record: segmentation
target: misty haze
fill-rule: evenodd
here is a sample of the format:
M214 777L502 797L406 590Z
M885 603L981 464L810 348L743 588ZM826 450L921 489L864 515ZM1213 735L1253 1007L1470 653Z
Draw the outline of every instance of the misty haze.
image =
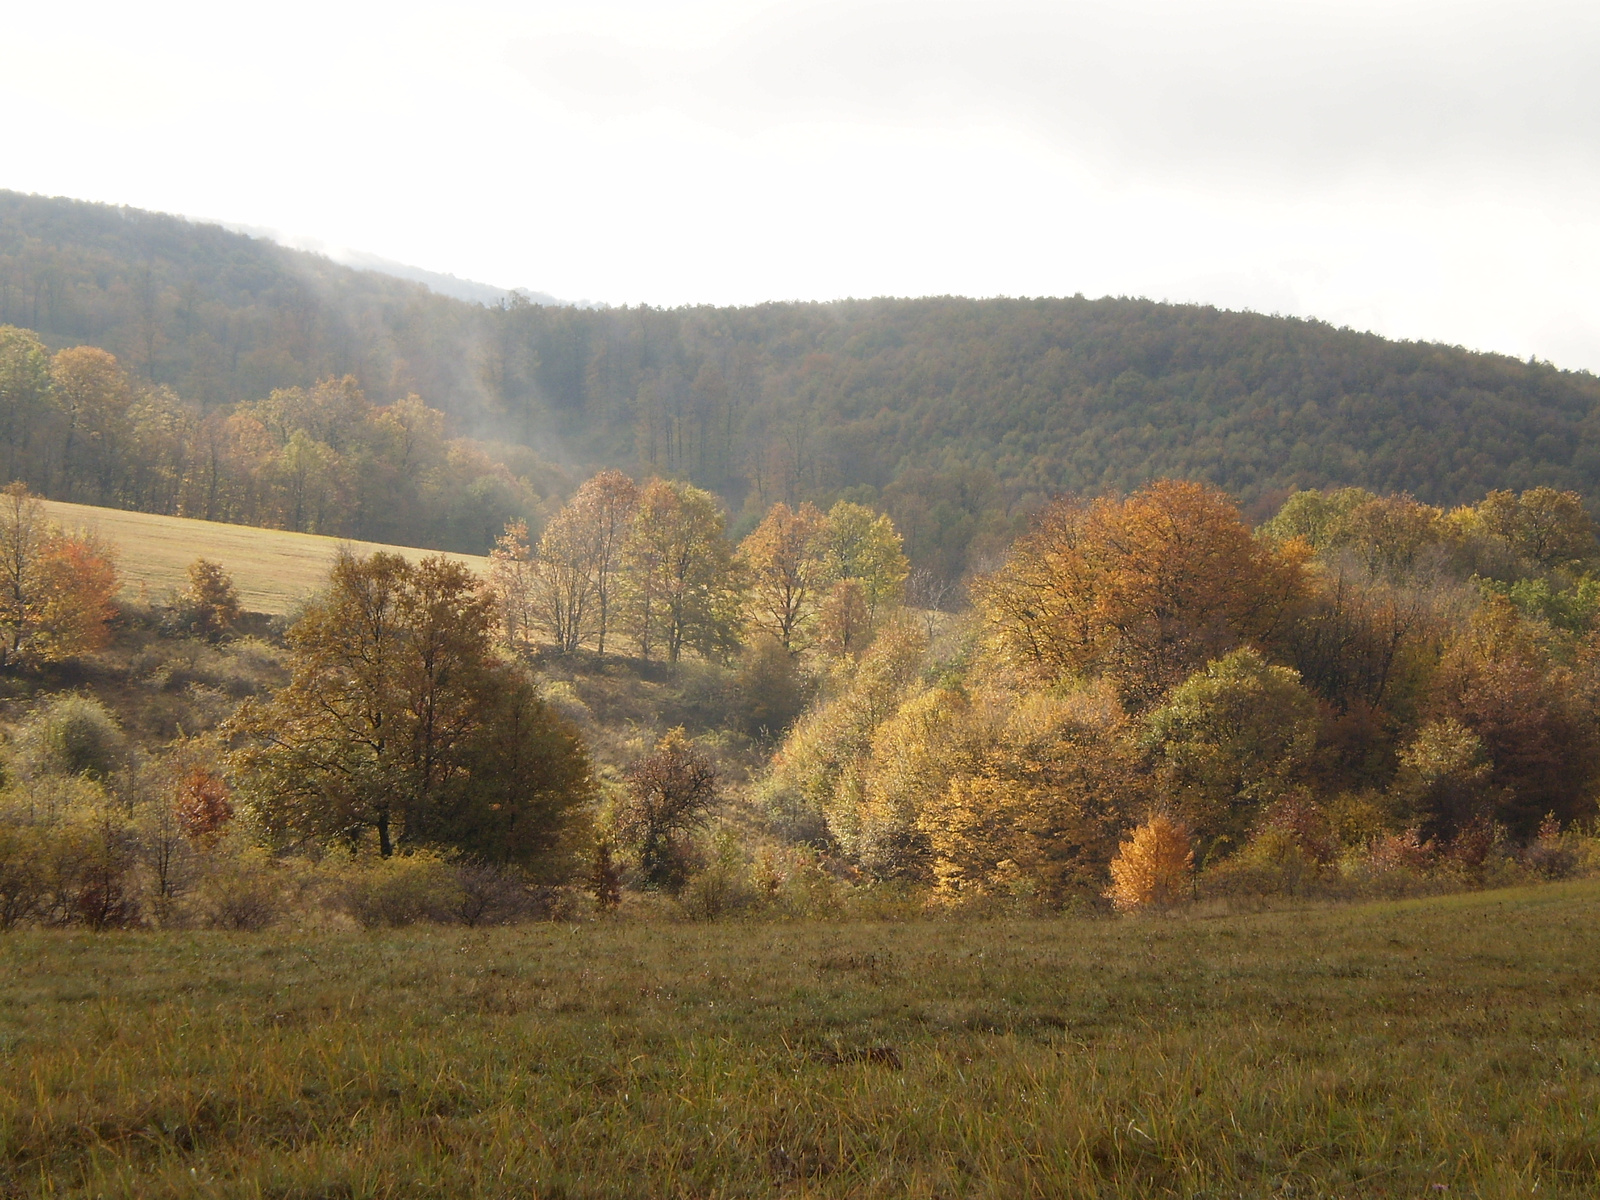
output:
M1003 3L795 0L473 4L199 11L173 4L8 11L0 94L12 115L0 195L0 1196L386 1196L1593 1196L1600 1174L1593 1022L1600 949L1600 224L1595 211L1600 14L1576 3Z

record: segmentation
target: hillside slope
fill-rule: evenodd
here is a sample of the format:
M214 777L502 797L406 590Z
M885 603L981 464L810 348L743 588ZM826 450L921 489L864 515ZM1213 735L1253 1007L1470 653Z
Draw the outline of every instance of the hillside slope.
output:
M668 310L550 308L515 298L495 308L462 303L417 285L187 221L129 210L0 192L0 321L38 330L53 347L87 341L113 350L143 378L210 405L262 397L273 388L349 372L379 404L413 391L450 415L455 432L524 444L579 468L606 466L691 478L751 514L775 500L854 498L883 505L901 525L916 562L949 577L994 553L1048 494L1126 489L1159 475L1205 479L1227 488L1258 514L1291 487L1355 484L1453 505L1498 487L1562 486L1600 503L1600 383L1593 376L1440 345L1399 343L1310 321L1124 299L891 299Z
M89 531L113 546L125 593L160 600L167 592L185 586L187 568L198 556L219 562L231 573L245 610L275 615L290 613L305 598L326 584L329 568L340 547L349 547L359 553L390 552L417 561L435 552L405 547L350 541L315 535L132 512L93 506L47 501L44 506L50 519L68 529ZM447 557L481 573L487 569L487 558L449 553Z

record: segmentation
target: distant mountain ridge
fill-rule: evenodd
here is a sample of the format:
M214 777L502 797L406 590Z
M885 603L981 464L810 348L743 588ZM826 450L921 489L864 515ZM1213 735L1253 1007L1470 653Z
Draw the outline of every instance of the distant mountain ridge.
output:
M1447 505L1540 484L1576 489L1600 509L1600 380L1589 374L1441 345L1397 342L1312 321L1121 298L971 299L944 297L666 309L557 307L517 295L489 306L216 227L131 209L0 192L0 322L34 329L53 347L87 342L110 349L139 377L211 406L266 396L271 390L349 374L379 403L413 392L447 413L457 432L534 447L541 456L583 469L605 465L690 479L723 495L737 524L771 502L859 498L893 514L917 563L948 577L990 559L1050 494L1125 490L1162 475L1217 483L1260 514L1291 488L1355 484Z

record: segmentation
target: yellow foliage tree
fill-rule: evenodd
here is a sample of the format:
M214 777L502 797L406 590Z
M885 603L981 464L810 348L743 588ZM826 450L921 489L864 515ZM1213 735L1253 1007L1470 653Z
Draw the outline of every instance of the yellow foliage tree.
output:
M1122 711L1107 688L1093 688L1066 695L1038 694L1009 702L1003 697L979 697L965 710L969 727L941 730L940 741L958 760L943 789L927 797L917 817L917 829L927 838L940 891L952 897L1024 891L1052 901L1099 889L1104 883L1104 864L1113 852L1127 812L1136 802L1137 780Z
M1136 828L1131 838L1123 844L1109 866L1113 884L1104 894L1121 912L1154 906L1169 906L1181 901L1192 877L1194 857L1188 828L1159 812Z
M817 609L825 567L823 536L827 520L815 506L803 502L796 511L781 502L772 506L763 520L742 542L738 551L748 579L748 621L754 629L767 634L793 653L805 648Z

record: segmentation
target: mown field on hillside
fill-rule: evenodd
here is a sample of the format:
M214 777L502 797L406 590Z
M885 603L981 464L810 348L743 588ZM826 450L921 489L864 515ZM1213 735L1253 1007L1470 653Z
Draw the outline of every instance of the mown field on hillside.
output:
M219 562L230 572L245 610L273 615L289 614L305 597L325 586L330 566L341 545L362 553L387 550L415 561L437 552L298 533L84 505L48 501L43 504L50 519L69 530L87 529L114 547L125 594L137 598L145 592L158 602L168 591L186 586L188 566L199 556ZM481 572L487 566L486 558L449 553L445 556Z
M597 923L468 931L420 927L381 934L15 933L0 941L0 1194L84 1196L987 1196L1594 1196L1600 1180L1600 885L1589 883L1352 908L1173 919L938 921L850 925Z

